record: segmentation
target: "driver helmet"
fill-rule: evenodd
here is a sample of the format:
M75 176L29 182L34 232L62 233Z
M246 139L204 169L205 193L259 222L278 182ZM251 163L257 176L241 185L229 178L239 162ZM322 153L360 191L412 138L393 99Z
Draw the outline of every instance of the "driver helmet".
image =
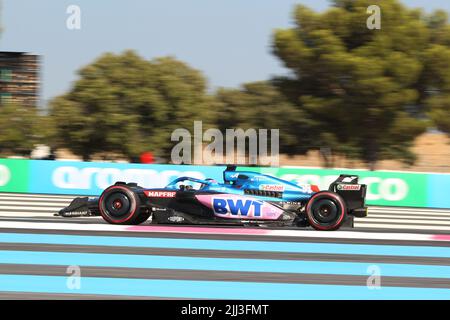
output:
M217 180L211 178L208 178L204 180L207 181L211 183L218 183ZM202 189L208 185L208 184L205 183L201 185L200 188L201 189Z

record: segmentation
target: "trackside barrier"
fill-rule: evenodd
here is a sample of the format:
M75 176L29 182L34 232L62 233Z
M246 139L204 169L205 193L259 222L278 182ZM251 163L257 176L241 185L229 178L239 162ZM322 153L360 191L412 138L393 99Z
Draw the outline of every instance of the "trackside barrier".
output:
M221 181L224 166L164 165L110 163L9 159L0 159L0 192L44 194L97 195L101 193L103 189L117 181L135 182L144 187L163 187L176 178L182 176L190 176L200 178L212 178ZM250 170L272 175L300 184L310 183L319 185L323 190L341 173L358 174L361 178L361 182L368 185L367 202L371 205L442 208L450 208L450 174L434 174L385 171L318 169L299 167L284 167L276 168L254 167L248 168L240 166L239 170Z

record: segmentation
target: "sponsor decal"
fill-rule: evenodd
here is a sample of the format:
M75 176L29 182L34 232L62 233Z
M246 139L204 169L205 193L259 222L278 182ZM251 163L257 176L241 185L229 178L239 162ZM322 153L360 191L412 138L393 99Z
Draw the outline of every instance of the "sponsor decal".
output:
M215 215L220 217L229 218L252 219L273 220L278 219L283 212L283 210L266 202L255 199L250 197L246 197L226 194L219 195L198 195L196 196L199 201L206 206L212 209Z
M176 196L176 192L168 191L148 191L148 190L143 193L148 197L166 198L172 198Z
M9 168L5 165L0 165L0 186L4 186L10 181L11 175Z
M105 189L118 181L129 182L134 182L146 189L161 189L175 179L182 176L187 176L200 179L210 178L221 180L223 170L227 167L221 166L215 166L211 167L203 166L193 166L183 165L183 166L159 164L150 165L146 164L105 163L89 162L79 162L35 160L23 161L30 164L30 179L25 180L30 182L29 191L33 193L67 194L86 195L99 195ZM9 166L11 173L12 181L26 181L23 179L18 180L28 172L25 168L17 172ZM0 164L4 164L1 160Z
M260 190L269 191L276 191L280 192L284 191L284 186L282 185L277 185L265 184L261 184L259 187Z
M185 219L183 217L179 216L171 216L167 219L171 222L177 222L175 223L183 222Z
M88 216L90 216L90 212L88 211L69 211L61 214L61 216L68 217Z
M450 174L436 174L434 175L429 175L428 190L428 206L439 208L450 208L450 199L449 195L450 185Z
M263 204L261 201L249 200L237 199L233 199L213 198L213 209L215 213L222 215L226 215L230 214L236 216L248 216L261 217L261 208Z
M30 168L30 160L20 159L0 159L0 192L29 192L29 185L32 180L29 173L30 173L29 166Z
M357 184L348 184L350 185L344 184L338 184L337 187L338 190L353 191L359 190L361 189L361 185Z

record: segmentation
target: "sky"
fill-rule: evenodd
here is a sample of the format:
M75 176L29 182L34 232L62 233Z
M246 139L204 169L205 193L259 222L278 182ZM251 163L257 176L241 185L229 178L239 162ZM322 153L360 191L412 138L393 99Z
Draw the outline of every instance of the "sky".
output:
M284 74L288 72L271 52L271 39L274 28L286 28L292 25L292 10L296 4L303 4L317 11L325 10L329 5L329 0L60 0L3 0L1 14L2 33L0 37L0 51L23 51L42 55L42 87L41 92L44 104L50 99L69 90L72 84L77 78L77 70L90 63L104 52L119 53L127 49L133 49L146 59L169 55L177 58L202 71L208 80L210 90L220 87L237 87L242 83L267 79L274 75ZM450 11L450 0L404 0L403 3L411 7L421 7L429 11L440 8ZM81 10L81 30L69 30L66 26L66 21L69 15L66 11L69 5L78 5ZM383 0L374 0L375 5Z

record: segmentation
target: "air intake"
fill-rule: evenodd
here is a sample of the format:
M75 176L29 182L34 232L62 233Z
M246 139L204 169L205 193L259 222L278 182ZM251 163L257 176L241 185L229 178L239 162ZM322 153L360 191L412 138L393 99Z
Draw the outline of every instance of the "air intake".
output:
M261 196L265 197L282 198L283 193L282 192L274 191L270 191L251 189L245 189L244 192L244 194L248 195Z

